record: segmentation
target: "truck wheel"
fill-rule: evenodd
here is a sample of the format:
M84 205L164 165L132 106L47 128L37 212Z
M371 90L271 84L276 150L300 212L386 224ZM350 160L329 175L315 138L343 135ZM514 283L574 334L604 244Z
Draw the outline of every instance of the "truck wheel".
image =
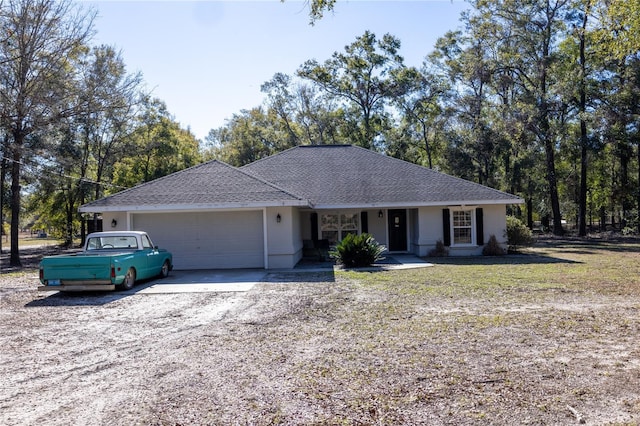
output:
M127 271L124 280L120 287L123 290L128 290L132 289L135 283L136 275L135 269L131 268Z
M169 261L165 261L162 266L160 273L161 278L165 278L168 277L170 270L170 266Z

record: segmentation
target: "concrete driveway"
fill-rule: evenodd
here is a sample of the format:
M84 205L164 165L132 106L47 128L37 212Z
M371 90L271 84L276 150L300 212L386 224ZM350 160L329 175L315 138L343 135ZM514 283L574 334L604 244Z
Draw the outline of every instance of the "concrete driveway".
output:
M281 270L248 269L226 270L192 270L172 271L169 277L162 279L156 279L147 283L137 285L127 293L148 294L215 292L243 292L251 290L254 285L264 280L265 276L271 272L314 272L333 271L340 268L329 262L302 264L293 269ZM355 269L362 271L380 271L429 267L433 265L413 255L393 255L370 267Z
M199 293L210 292L245 292L250 290L258 283L263 281L268 273L292 273L329 272L341 269L330 262L314 262L308 263L304 262L292 269L275 270L253 269L219 270L173 270L168 277L163 279L155 279L137 284L133 289L126 291L117 291L113 293L122 295L141 294ZM362 271L386 271L390 270L428 267L433 265L413 255L392 255L370 267L354 269Z
M136 286L132 291L139 294L185 293L208 292L242 292L250 290L254 285L262 280L268 272L265 270L199 270L191 271L172 271L168 277L163 279L156 279L148 283Z

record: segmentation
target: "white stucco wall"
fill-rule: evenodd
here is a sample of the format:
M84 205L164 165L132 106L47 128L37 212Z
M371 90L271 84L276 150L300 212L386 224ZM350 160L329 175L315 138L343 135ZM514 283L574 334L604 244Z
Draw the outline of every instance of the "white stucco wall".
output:
M412 241L413 252L420 256L427 256L430 251L435 248L436 242L439 240L444 241L442 216L442 211L444 207L422 207L418 209L418 217L416 222L419 229L417 240ZM495 235L498 242L506 249L506 239L505 235L506 223L506 205L484 205L479 207L483 208L483 226L484 244L488 241L491 235ZM475 246L453 246L449 248L449 255L454 256L481 255L483 246L473 245Z
M288 268L292 268L302 258L302 231L300 221L300 213L298 209L293 207L270 207L265 209L265 222L267 233L267 260L269 269ZM280 216L280 222L277 221L278 213Z
M368 228L368 233L372 235L377 242L382 245L388 246L388 241L387 230L386 226L387 214L386 210L382 209L383 215L380 219L379 215L380 209L374 210L367 210Z
M103 231L121 231L128 230L127 225L127 212L107 212L102 215L103 221ZM113 218L117 223L116 227L111 226Z
M410 209L408 212L408 224L410 235L409 233L408 249L410 253L418 254L419 250L418 246L415 242L419 240L420 227L419 220L419 209Z
M502 205L492 205L490 206L483 206L484 226L484 235L485 245L491 236L494 234L499 244L500 244L505 248L507 247L506 226L506 206Z
M422 207L418 209L418 216L416 221L418 228L418 238L412 242L413 246L413 252L419 256L425 256L434 248L438 240L443 240L442 207Z

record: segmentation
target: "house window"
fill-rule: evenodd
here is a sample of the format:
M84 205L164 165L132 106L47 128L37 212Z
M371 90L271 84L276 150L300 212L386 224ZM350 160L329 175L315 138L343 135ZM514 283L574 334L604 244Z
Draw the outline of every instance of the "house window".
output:
M452 210L453 244L456 245L473 244L473 210Z
M359 224L359 213L348 213L346 214L325 214L321 215L320 227L322 239L328 240L330 244L335 244L342 239L348 234L358 234Z

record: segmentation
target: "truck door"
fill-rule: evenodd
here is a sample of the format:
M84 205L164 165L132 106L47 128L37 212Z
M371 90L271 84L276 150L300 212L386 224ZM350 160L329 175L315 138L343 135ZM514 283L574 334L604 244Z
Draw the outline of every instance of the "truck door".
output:
M145 277L151 277L159 273L161 266L162 258L157 250L153 245L148 235L142 235L142 241L143 249L146 254L146 266Z

